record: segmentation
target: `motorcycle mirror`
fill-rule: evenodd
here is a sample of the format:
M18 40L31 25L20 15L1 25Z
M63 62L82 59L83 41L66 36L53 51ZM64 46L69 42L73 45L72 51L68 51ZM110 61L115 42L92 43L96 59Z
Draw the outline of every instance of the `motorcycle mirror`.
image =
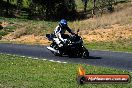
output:
M78 28L77 32L81 31L79 30Z
M80 30L78 28L77 33L77 35Z

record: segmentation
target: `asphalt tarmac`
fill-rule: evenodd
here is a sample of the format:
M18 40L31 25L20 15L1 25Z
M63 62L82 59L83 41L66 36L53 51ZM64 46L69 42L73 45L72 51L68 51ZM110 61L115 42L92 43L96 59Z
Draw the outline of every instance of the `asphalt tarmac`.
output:
M41 59L43 59L41 58L46 59L50 61L56 61L63 62L74 63L78 63L82 64L83 63L91 65L99 66L108 67L116 68L126 70L132 72L132 53L124 52L115 52L109 51L93 50L89 50L90 54L90 57L88 59L76 58L61 57L55 56L46 48L46 46L35 45L31 45L15 44L11 44L1 43L0 46L0 53L12 54L31 57L36 57Z

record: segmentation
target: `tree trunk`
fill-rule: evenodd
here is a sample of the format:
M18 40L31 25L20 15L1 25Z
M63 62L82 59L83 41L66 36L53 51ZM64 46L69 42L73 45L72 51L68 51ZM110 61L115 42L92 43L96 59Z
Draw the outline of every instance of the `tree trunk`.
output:
M87 6L87 4L88 0L85 0L84 7L84 12L86 12Z
M82 0L82 1L84 5L84 12L86 12L88 0Z
M19 14L21 12L22 0L17 0L17 14Z
M7 0L6 9L6 15L9 15L9 0Z
M92 15L95 15L95 11L96 5L96 0L94 0L93 5Z

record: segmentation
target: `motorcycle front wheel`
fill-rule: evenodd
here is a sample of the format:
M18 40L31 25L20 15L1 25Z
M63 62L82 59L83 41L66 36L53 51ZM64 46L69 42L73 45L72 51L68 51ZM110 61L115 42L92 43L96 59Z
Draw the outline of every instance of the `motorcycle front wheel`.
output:
M89 53L88 50L85 50L82 55L82 59L83 58L87 59L89 57Z

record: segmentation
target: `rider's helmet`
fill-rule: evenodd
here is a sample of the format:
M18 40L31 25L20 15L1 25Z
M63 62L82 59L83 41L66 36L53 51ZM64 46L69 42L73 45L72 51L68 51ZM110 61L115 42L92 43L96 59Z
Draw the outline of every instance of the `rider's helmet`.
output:
M63 19L59 22L59 26L63 28L67 27L67 21L64 19Z

